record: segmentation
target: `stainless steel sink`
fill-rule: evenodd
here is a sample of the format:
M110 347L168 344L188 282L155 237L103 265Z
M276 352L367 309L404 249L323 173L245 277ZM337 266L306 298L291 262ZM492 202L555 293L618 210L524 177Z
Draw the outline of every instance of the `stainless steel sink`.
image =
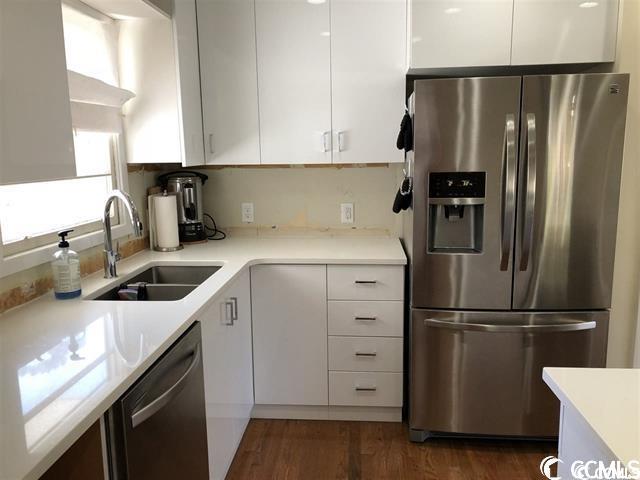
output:
M126 280L127 283L144 282L151 284L169 284L198 285L202 283L222 267L216 266L170 266L163 265L151 267L141 272Z
M122 300L117 294L123 284L131 285L142 282L146 284L147 297L145 301L175 301L183 298L191 292L222 267L216 266L153 266L131 277L123 277L119 283L107 291L91 299L94 300Z

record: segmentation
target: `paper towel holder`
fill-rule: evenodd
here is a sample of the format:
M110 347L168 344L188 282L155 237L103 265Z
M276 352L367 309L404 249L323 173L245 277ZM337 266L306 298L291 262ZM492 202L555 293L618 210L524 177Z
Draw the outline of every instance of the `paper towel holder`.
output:
M157 245L157 236L156 225L157 225L155 212L154 197L160 196L177 195L174 193L169 193L165 192L149 195L148 199L149 227L150 246L152 250L162 252L171 252L181 250L185 247L180 243L175 247L161 247Z

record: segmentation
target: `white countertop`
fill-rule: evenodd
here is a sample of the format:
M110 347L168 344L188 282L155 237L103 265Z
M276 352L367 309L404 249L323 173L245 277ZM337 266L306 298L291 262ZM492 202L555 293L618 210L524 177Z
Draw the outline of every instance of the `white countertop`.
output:
M51 294L0 315L0 480L37 479L81 436L190 325L216 296L243 270L257 263L348 264L384 264L405 265L406 259L398 238L364 236L321 238L229 238L223 241L190 246L179 252L167 253L145 251L118 263L118 275L122 277L155 264L220 265L221 269L185 298L174 302L123 302L76 300L56 301ZM117 284L117 279L105 280L100 272L83 279L83 295L91 295Z
M631 460L640 460L640 369L570 368L552 368L548 367L543 369L543 379L562 403L575 409L586 421L593 431L608 448L616 458L626 464Z

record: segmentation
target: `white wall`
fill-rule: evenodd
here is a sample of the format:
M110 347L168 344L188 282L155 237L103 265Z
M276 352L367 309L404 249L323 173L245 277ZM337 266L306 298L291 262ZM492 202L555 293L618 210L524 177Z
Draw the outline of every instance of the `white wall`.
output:
M402 165L343 168L333 167L283 168L237 168L209 169L201 171L210 177L204 188L204 211L213 215L219 226L234 229L254 227L263 227L268 230L275 225L279 231L317 233L323 230L354 231L350 225L345 226L340 223L340 203L354 203L355 232L386 233L400 236L401 217L392 213L391 209L402 172ZM241 206L242 202L254 202L255 222L250 226L241 222Z
M607 365L611 367L631 367L633 359L634 340L640 331L637 331L638 307L640 284L640 187L640 106L640 0L621 0L622 13L618 37L617 58L614 69L619 72L631 73L631 81L627 119L624 157L621 188L612 302L608 357Z

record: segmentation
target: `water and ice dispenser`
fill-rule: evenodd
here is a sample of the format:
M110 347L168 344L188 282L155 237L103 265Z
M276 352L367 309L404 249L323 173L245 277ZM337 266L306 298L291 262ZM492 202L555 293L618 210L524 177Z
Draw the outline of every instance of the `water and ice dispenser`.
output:
M467 253L472 254L483 253L483 233L486 172L429 172L429 184L428 213L429 217L428 252L435 253Z

